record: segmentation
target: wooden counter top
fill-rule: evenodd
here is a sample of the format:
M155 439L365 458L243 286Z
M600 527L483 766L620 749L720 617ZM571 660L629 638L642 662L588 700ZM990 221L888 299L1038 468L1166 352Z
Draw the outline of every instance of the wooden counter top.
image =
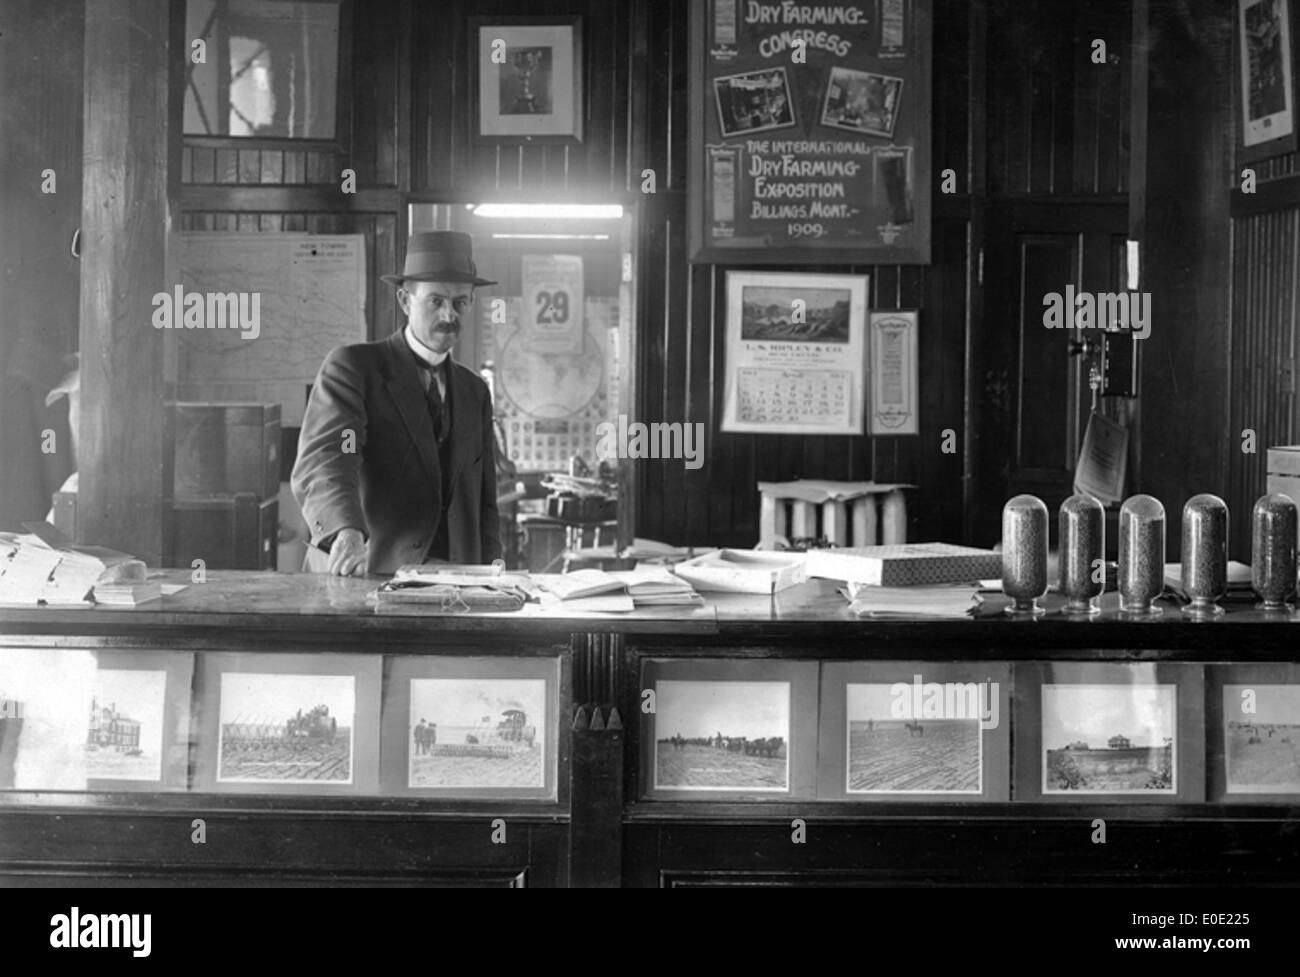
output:
M1069 620L1059 615L1060 598L1047 597L1048 615L1033 621L1010 620L1002 614L1003 598L990 595L978 616L965 620L858 619L830 581L814 580L771 596L708 594L704 608L650 608L626 614L556 613L534 605L514 613L443 616L378 615L367 599L383 578L339 578L320 575L241 571L210 571L204 584L190 584L176 595L135 608L0 607L0 633L50 636L172 634L200 635L228 631L270 634L282 637L379 634L397 640L418 640L434 633L503 634L518 642L539 635L555 640L572 633L617 633L641 636L637 643L689 639L693 645L796 639L821 645L816 655L891 654L927 657L959 650L985 657L1024 658L1049 650L1110 649L1133 649L1126 656L1138 660L1176 651L1182 660L1290 660L1300 646L1300 618L1272 618L1241 604L1230 604L1221 618L1207 622L1187 621L1172 602L1165 605L1164 616L1149 622L1121 620L1113 592L1102 596L1103 613L1090 621ZM189 571L170 571L169 581L188 583Z

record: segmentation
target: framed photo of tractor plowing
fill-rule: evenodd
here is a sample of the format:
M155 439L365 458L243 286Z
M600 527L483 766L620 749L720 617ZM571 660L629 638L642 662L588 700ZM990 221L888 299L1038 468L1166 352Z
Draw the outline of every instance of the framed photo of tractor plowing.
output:
M556 800L562 759L559 731L561 673L560 658L456 657L394 657L384 700L382 778L384 793L424 797Z
M300 794L375 794L378 788L379 713L382 660L379 656L334 654L316 655L240 653L210 653L203 656L199 702L199 750L194 789L218 792Z

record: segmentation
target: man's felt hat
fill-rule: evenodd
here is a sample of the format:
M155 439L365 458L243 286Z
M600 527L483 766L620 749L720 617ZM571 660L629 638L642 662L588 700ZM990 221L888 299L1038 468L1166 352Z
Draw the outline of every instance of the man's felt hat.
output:
M418 232L409 238L403 271L400 275L382 275L381 280L398 286L407 281L422 281L468 283L479 286L497 284L497 282L479 277L472 256L472 238L468 233L449 231Z

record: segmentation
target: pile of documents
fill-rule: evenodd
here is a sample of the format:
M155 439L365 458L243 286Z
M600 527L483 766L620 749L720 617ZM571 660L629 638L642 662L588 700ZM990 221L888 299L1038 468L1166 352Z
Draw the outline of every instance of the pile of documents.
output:
M129 593L136 585L145 585L146 569L144 564L127 553L96 546L74 546L51 526L43 524L28 524L29 534L0 533L0 603L61 606L88 606L99 599L99 592L118 584Z
M498 566L429 564L401 566L394 577L373 593L377 613L421 615L444 615L491 612L510 612L520 610L531 597L527 573L506 573Z
M850 601L849 612L861 617L884 618L964 618L979 606L980 599L973 586L933 586L884 587L873 585L849 584L843 592Z
M534 584L562 604L564 610L584 611L629 612L636 607L677 606L703 606L703 599L690 584L663 568L648 566L626 571L579 570L564 574L538 574L533 577Z

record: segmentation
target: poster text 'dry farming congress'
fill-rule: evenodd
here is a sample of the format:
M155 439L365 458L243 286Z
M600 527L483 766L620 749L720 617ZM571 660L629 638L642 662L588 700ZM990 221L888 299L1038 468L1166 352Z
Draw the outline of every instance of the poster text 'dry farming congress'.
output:
M849 263L929 263L930 201L930 0L828 0L820 3L791 0L704 0L694 5L691 38L691 259L695 261L796 264Z

